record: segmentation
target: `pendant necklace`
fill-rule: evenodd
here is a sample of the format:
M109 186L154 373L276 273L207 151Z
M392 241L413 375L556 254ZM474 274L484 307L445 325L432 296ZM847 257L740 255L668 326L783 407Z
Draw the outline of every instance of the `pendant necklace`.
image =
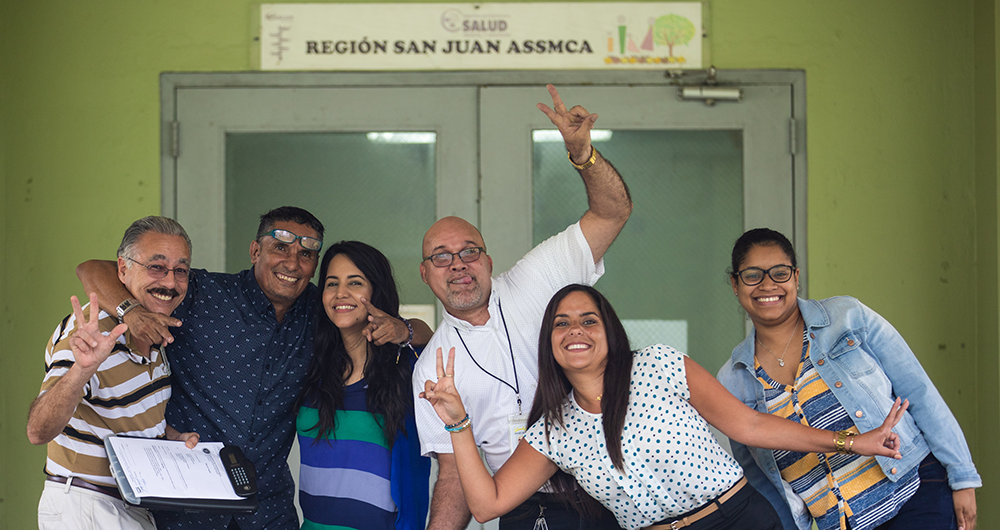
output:
M765 345L759 338L755 331L755 337L756 341L778 361L779 367L784 367L785 363L783 359L786 354L791 341L794 337L797 331L798 316L797 317L793 331L787 342L782 354L781 357L779 357Z

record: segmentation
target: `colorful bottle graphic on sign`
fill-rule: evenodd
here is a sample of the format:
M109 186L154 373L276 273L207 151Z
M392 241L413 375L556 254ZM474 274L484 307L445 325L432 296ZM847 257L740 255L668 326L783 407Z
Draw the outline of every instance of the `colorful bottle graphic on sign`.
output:
M685 48L697 35L696 25L689 19L680 15L670 14L654 18L650 17L644 27L629 26L625 16L618 16L616 32L608 32L607 39L608 56L604 59L606 64L641 64L655 63L683 65L687 63L687 59L678 48ZM634 35L643 35L641 43L637 44ZM636 29L640 32L633 33Z

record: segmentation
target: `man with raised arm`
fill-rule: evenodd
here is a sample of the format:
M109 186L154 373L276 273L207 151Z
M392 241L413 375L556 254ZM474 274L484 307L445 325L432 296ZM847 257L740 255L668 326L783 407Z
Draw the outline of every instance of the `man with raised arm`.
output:
M562 134L570 161L583 178L590 207L578 222L534 248L510 270L492 279L492 262L481 234L471 223L453 216L438 220L424 235L420 274L447 311L425 351L455 348L456 386L464 397L477 444L484 451L488 465L495 471L509 457L524 430L537 385L538 369L537 351L542 314L552 294L565 285L575 283L594 284L603 273L603 256L631 214L632 204L627 187L614 167L591 146L590 132L598 116L579 106L567 109L553 85L548 85L554 108L537 104ZM428 402L417 398L428 380L436 380L434 355L420 357L413 372L414 399L422 453L438 457L439 472L432 499L429 530L464 528L471 517L465 501L448 432ZM550 528L618 528L610 512L595 520L584 520L541 491L500 520L500 529L533 528L540 515Z
M47 444L46 480L38 509L39 528L89 529L155 529L153 518L146 509L127 505L121 498L112 475L102 439L112 434L183 440L192 448L199 441L196 433L180 433L168 425L163 415L171 394L170 369L163 346L132 333L116 316L99 310L95 292L90 295L88 320L76 296L71 297L73 313L62 320L49 342L45 355L46 372L39 395L31 405L26 433L32 444ZM171 219L151 216L135 221L126 231L117 253L116 275L129 295L155 313L169 317L187 293L191 250L189 238L183 228Z

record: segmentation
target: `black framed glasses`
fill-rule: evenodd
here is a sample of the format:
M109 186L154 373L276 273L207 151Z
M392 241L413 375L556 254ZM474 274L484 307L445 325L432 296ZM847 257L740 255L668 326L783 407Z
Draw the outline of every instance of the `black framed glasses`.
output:
M149 276L155 279L162 279L166 277L168 273L173 272L176 281L187 281L190 276L190 269L183 267L178 267L172 269L159 264L147 265L126 256L126 259L143 267L146 269Z
M440 268L446 267L452 264L455 256L458 256L463 263L471 263L479 260L481 256L485 251L485 247L471 247L462 250L456 253L445 252L433 254L430 256L423 258L423 260L430 260L433 265Z
M788 265L777 265L766 270L755 267L750 267L737 272L737 274L745 285L750 286L754 286L760 284L764 279L765 275L770 277L773 282L778 283L784 283L789 281L793 277L794 268Z
M288 244L293 244L298 240L303 248L319 252L323 244L322 240L317 239L305 236L299 236L290 231L282 229L276 229L266 233L276 240Z

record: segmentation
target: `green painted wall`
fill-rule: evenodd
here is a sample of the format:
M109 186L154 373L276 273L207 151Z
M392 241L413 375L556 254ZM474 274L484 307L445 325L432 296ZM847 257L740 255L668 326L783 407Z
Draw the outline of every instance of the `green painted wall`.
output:
M8 252L9 245L6 238L6 213L8 209L6 199L7 181L6 177L8 133L7 114L9 95L9 84L5 81L9 76L9 65L6 54L0 51L0 278L7 272ZM24 436L20 440L7 435L16 429L17 422L7 412L12 409L7 392L0 391L0 448L19 446L24 455ZM0 280L0 373L5 373L8 368L10 354L6 338L9 334L7 320L8 292L6 287L7 281ZM4 4L0 4L0 50L4 48L5 41L3 35L9 34L10 23L5 14ZM4 501L6 496L5 486L0 483L0 524L6 523ZM10 476L10 470L6 458L0 457L0 476Z
M997 280L1000 275L1000 265L998 241L998 179L998 130L1000 126L998 82L1000 71L997 60L1000 55L1000 43L997 39L1000 17L995 0L977 0L974 5L975 67L975 204L976 257L977 347L974 379L977 390L977 406L975 418L979 451L976 455L980 473L988 483L979 499L982 528L992 528L1000 518L1000 510L997 506L997 487L994 479L1000 476L1000 457L989 448L996 448L1000 433L1000 360L997 354L1000 343L1000 299Z
M996 0L859 2L820 3L783 0L713 0L709 8L713 63L720 68L791 68L807 70L810 293L816 297L853 293L884 315L905 335L963 424L987 481L999 476L997 456L985 454L1000 439L998 351L997 78ZM8 380L0 395L0 511L0 528L32 528L45 450L28 445L24 435L25 413L42 377L42 348L57 321L68 313L68 296L81 293L72 268L84 258L111 257L124 227L137 217L159 212L158 73L165 71L237 71L250 69L252 3L246 0L147 2L100 0L82 2L40 0L33 2L0 1L0 337L0 371ZM990 484L980 492L981 529L1000 526L1000 490Z

